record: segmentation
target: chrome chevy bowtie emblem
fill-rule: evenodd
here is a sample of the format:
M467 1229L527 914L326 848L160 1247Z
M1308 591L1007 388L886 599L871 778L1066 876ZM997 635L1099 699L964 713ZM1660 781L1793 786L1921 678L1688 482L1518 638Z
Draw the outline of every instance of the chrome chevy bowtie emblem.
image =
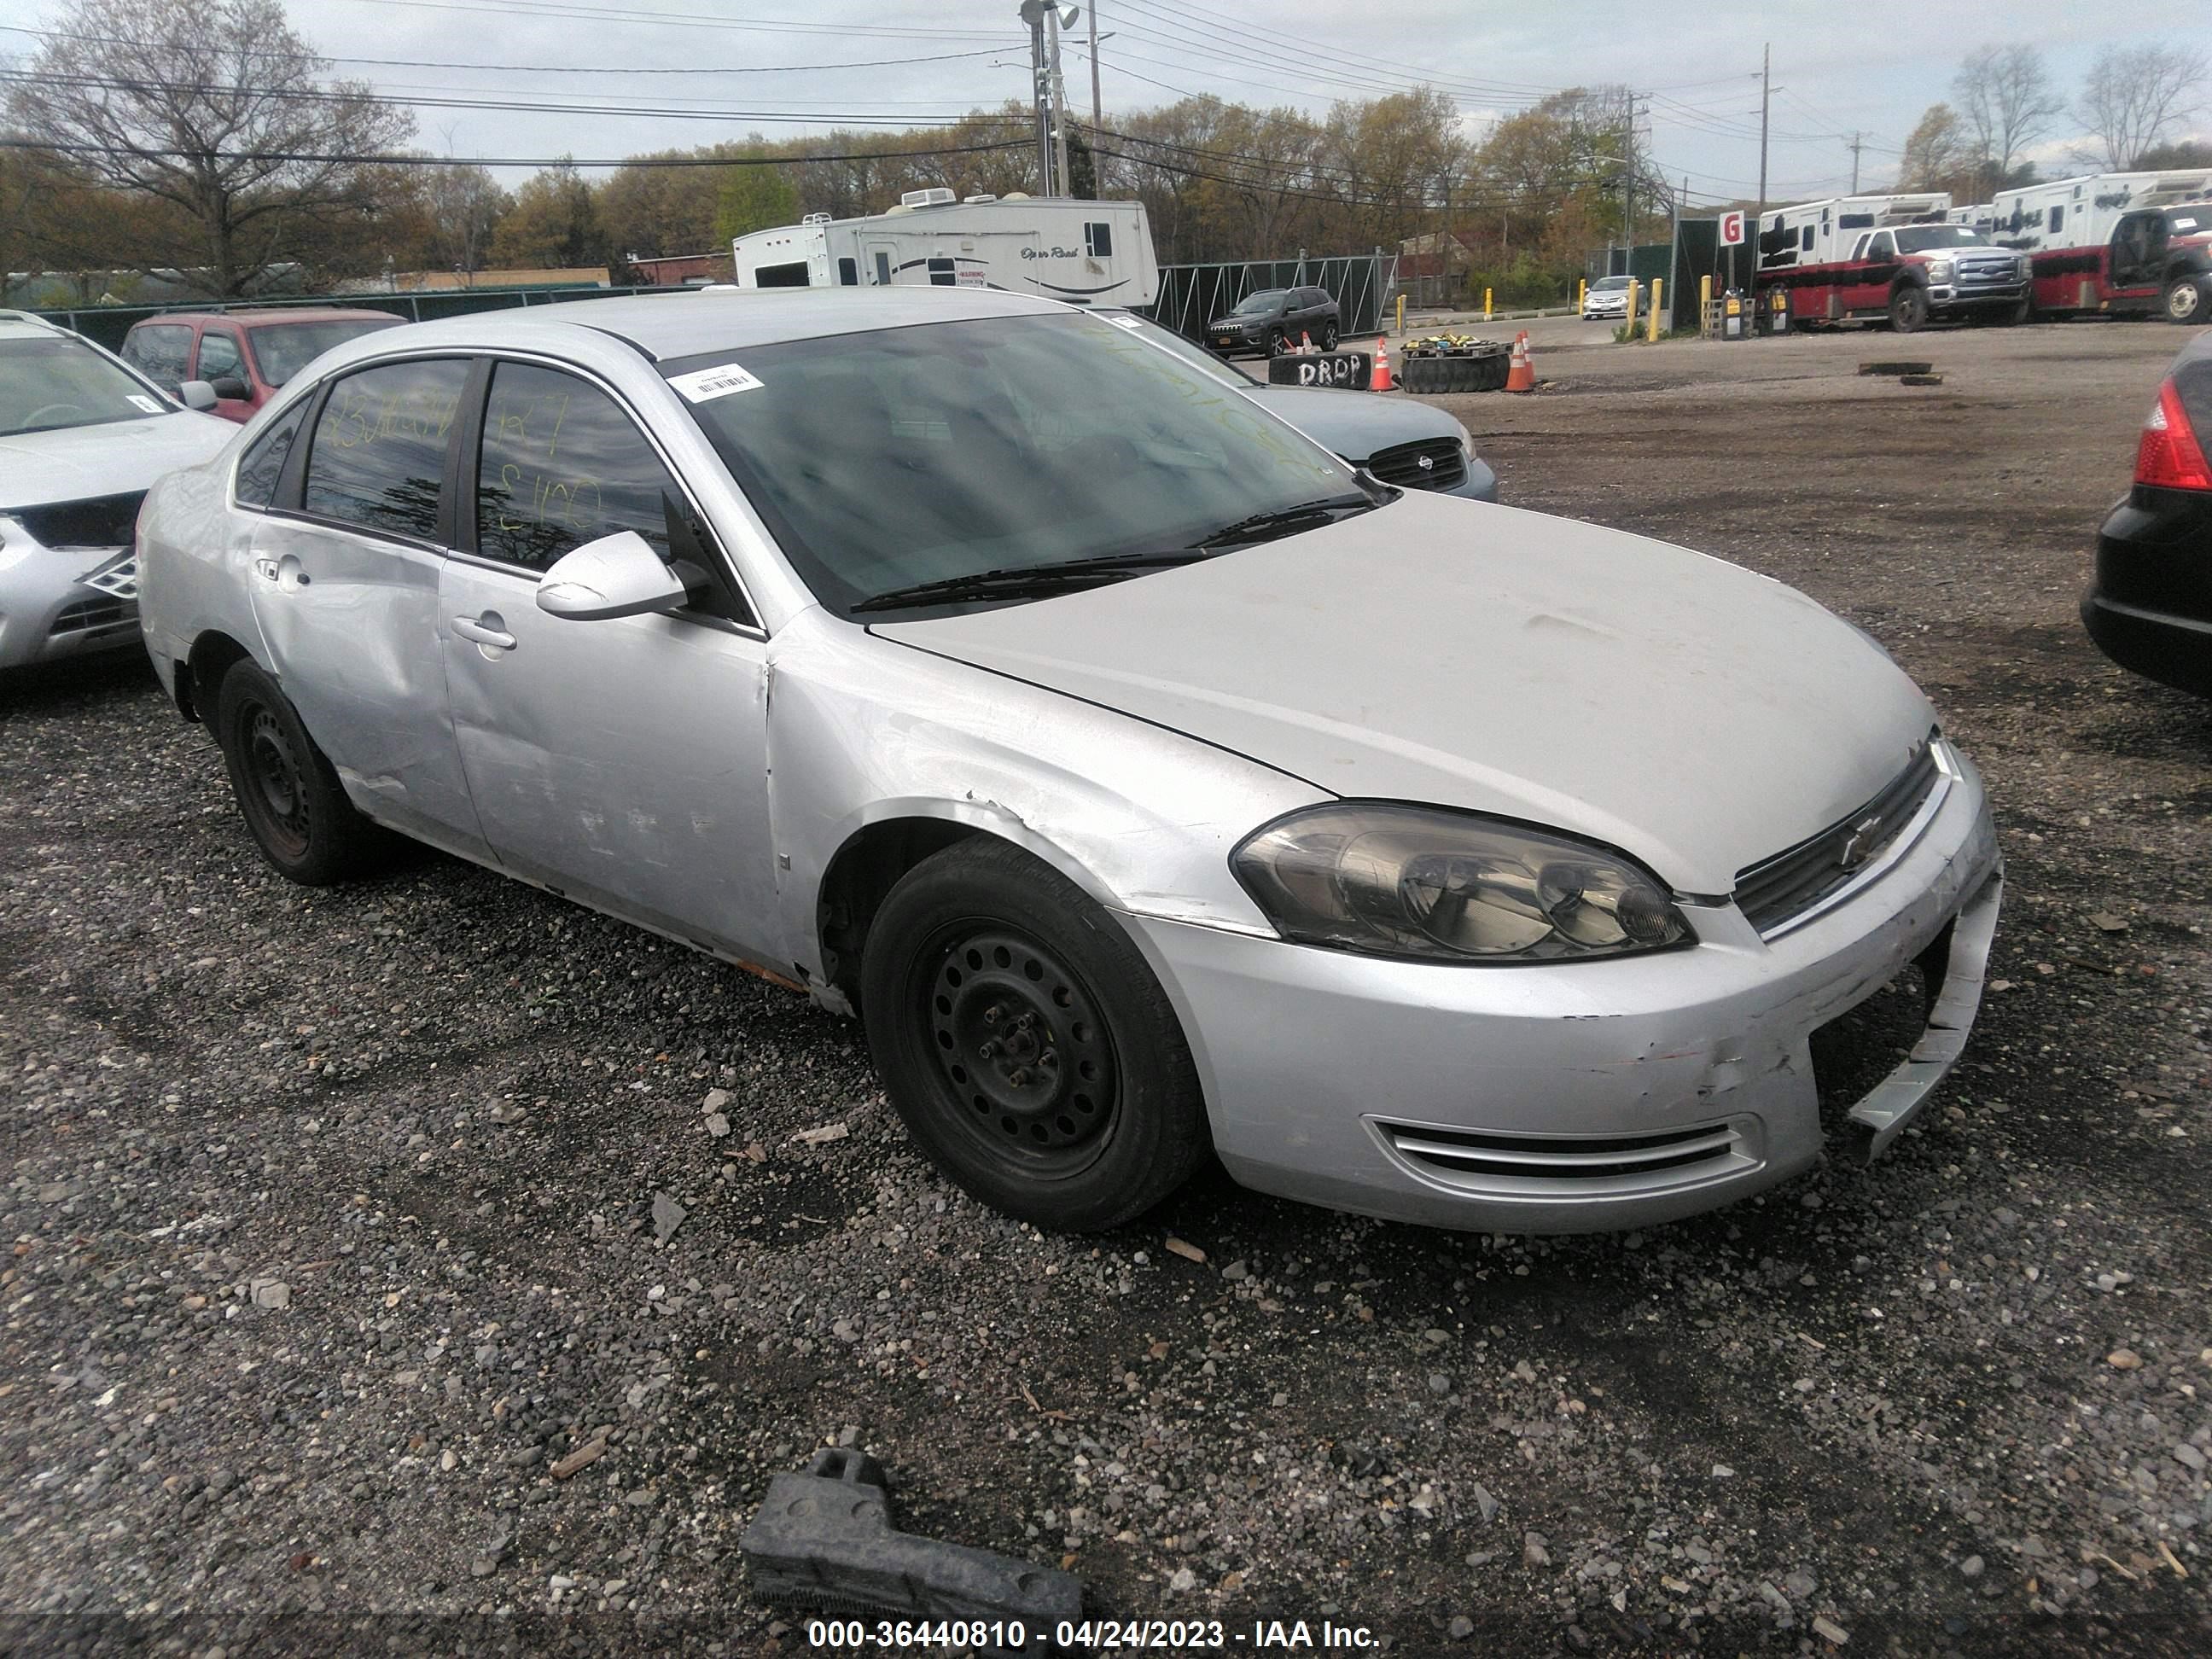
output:
M1867 862L1872 853L1883 824L1881 815L1872 815L1854 825L1838 854L1838 864L1844 871L1855 871Z

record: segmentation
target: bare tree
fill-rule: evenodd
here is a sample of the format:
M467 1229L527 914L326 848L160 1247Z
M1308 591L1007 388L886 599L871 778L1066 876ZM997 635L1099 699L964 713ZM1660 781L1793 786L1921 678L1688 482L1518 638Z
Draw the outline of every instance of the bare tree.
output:
M513 204L513 199L486 168L463 162L428 168L422 186L425 203L434 219L435 240L448 264L466 273L482 269L495 228Z
M82 0L55 21L41 50L9 93L9 114L26 137L52 147L80 176L164 205L179 235L175 257L219 297L240 295L283 253L287 235L300 222L362 213L365 180L356 158L388 151L412 132L411 115L374 99L365 83L325 81L330 68L290 27L279 0Z
M1986 167L1985 196L2006 184L2023 151L2050 129L2052 121L2065 112L2065 104L2052 84L2039 52L2033 47L1985 46L1966 57L1953 86L1960 109Z
M2140 157L2155 148L2171 128L2196 112L2211 67L2203 51L2158 41L2135 47L2106 46L2096 57L2085 86L2077 117L2095 137L2103 166L2114 172L2138 166Z

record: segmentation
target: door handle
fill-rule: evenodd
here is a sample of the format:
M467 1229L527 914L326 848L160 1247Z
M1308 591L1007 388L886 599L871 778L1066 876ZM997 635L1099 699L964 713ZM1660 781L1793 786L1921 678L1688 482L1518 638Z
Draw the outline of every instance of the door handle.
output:
M452 626L456 635L482 646L504 651L514 649L518 643L514 636L477 618L458 617L453 619ZM490 619L495 622L500 620L495 617Z
M253 567L258 575L265 581L274 584L279 580L279 566L275 559L264 556L257 556L253 561Z

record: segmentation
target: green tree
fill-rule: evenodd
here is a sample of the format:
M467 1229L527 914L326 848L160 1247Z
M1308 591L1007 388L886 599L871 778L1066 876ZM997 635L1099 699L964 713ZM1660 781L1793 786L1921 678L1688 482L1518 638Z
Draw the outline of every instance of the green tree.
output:
M568 160L534 174L515 194L513 206L501 220L491 240L491 258L495 265L525 268L580 268L606 264L610 254L590 187Z
M736 238L755 231L793 224L799 216L798 191L788 167L775 161L729 168L719 191L714 230L719 245L725 246ZM768 154L764 148L750 153L757 157Z

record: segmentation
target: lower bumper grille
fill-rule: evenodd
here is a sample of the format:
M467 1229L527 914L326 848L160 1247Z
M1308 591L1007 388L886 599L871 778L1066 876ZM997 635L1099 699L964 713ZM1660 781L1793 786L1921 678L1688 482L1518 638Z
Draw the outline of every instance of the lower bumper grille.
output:
M1746 917L1762 934L1782 926L1854 880L1860 871L1889 848L1919 811L1942 777L1930 738L1919 745L1907 766L1873 799L1807 842L1740 872L1734 899Z
M49 628L49 637L58 638L84 633L135 621L138 611L134 601L119 598L107 597L75 601L60 611Z
M1437 439L1399 445L1376 451L1367 462L1367 469L1381 481L1398 487L1429 489L1450 489L1464 482L1466 473L1464 449L1455 440Z
M1449 1129L1378 1121L1376 1126L1395 1153L1416 1166L1492 1190L1559 1191L1563 1182L1571 1187L1645 1189L1704 1178L1743 1164L1748 1156L1737 1127L1729 1122L1711 1123L1634 1136L1603 1137L1541 1137Z

